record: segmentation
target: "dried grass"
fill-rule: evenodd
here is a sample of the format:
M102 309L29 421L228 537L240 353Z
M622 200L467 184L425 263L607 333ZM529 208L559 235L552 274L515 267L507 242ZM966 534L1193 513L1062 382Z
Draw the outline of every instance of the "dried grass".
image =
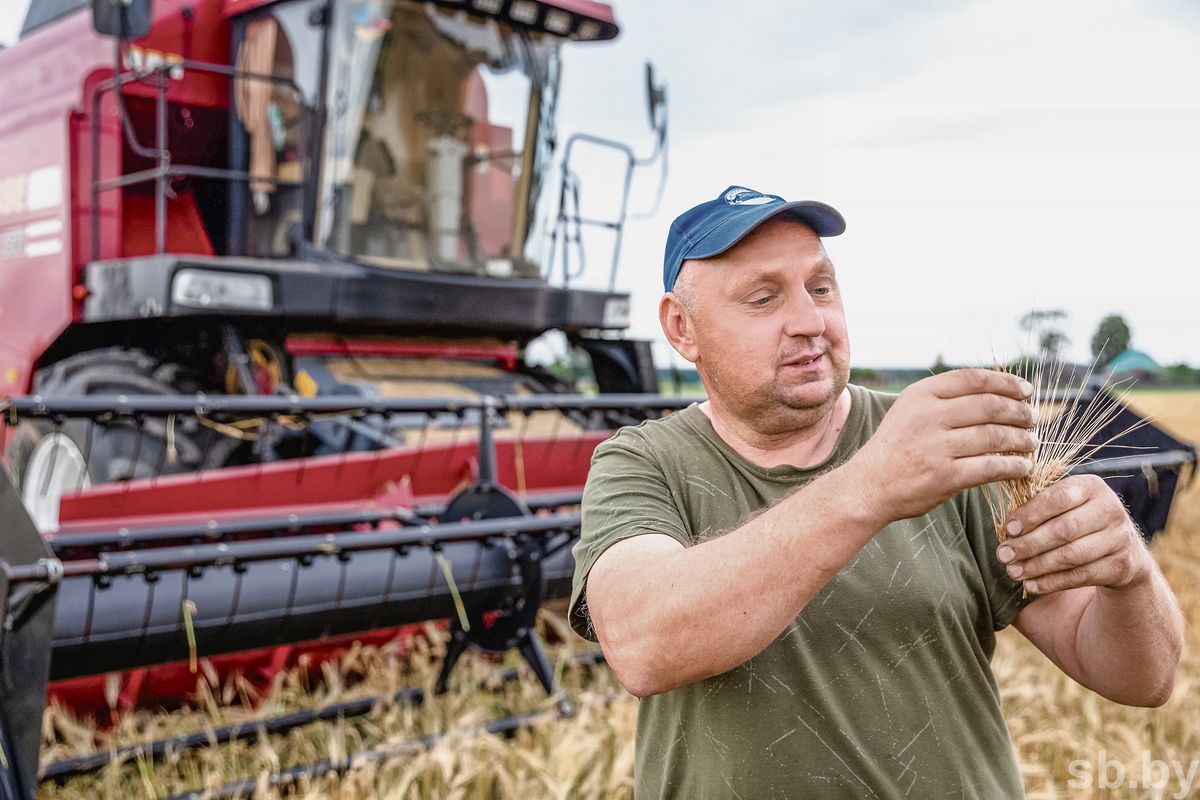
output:
M578 641L553 647L551 655L565 692L575 705L575 715L559 719L554 712L510 739L471 730L491 719L525 711L554 711L556 705L530 676L488 692L479 687L497 668L517 665L515 656L501 662L468 653L456 669L449 694L437 698L431 694L444 650L445 632L428 625L425 637L412 640L407 647L356 647L336 663L327 663L316 689L303 667L283 673L260 699L243 681L216 688L207 680L200 681L196 706L168 713L143 711L126 714L112 730L100 730L60 708L49 708L44 719L43 763L87 753L374 694L391 694L407 686L425 686L429 697L422 706L385 705L364 717L311 725L257 742L239 742L178 754L157 765L134 759L58 786L44 785L39 797L87 800L100 798L165 797L198 787L214 787L247 777L258 777L256 797L357 798L613 798L632 797L632 765L637 703L618 686L606 668L589 669L571 665L570 658L587 647ZM267 787L267 773L291 766L394 747L398 756L381 764L361 763L342 777L331 775L306 781L282 793ZM404 748L404 744L423 735L453 732L429 750ZM549 616L542 624L561 632L562 621Z

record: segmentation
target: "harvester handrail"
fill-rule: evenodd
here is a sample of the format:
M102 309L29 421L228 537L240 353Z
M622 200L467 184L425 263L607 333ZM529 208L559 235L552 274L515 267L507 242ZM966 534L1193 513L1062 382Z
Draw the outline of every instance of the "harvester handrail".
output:
M403 525L419 525L428 522L407 508L398 507L386 510L377 509L280 515L231 520L211 520L146 527L124 527L112 530L94 530L62 534L48 533L42 536L55 552L108 548L130 548L160 541L185 540L205 541L220 540L240 535L298 531L318 527L334 526L377 525L388 520Z
M289 558L298 559L326 556L338 557L355 552L386 550L405 550L415 547L427 547L436 551L445 545L458 542L486 542L493 539L512 539L522 535L546 535L565 532L572 533L579 529L581 518L577 513L562 513L536 517L522 516L433 524L379 531L370 535L357 531L250 540L236 542L168 547L146 550L103 552L92 558L63 561L47 559L31 565L11 565L0 563L10 584L47 581L54 576L106 578L117 575L151 574L168 570L193 570L208 567L236 566L255 562Z
M335 396L302 397L297 395L231 395L198 393L194 395L121 395L53 396L31 395L10 397L0 408L9 417L29 417L45 419L91 417L160 417L189 414L200 416L267 416L329 414L449 413L458 415L486 409L527 413L543 410L609 411L614 410L679 410L703 399L655 394L605 394L593 396L560 394L510 395L486 395L470 399L447 397L376 398Z
M289 89L303 107L303 93L293 79L286 76L242 70L232 66L184 58L143 70L133 69L119 70L119 59L111 77L96 84L92 92L91 103L92 122L91 129L92 168L91 183L91 259L100 258L100 195L104 192L142 183L155 183L154 238L156 255L166 252L166 242L168 178L188 176L232 180L246 182L253 180L280 186L301 186L307 181L288 181L269 175L252 175L249 171L190 165L174 164L171 159L167 131L168 81L176 70L212 73L233 79L266 81ZM156 163L154 167L104 180L100 179L100 99L109 92L114 92L120 109L122 129L131 149ZM146 77L154 77L155 99L155 145L148 148L138 140L124 109L120 90L129 83L146 83Z
M303 185L302 181L291 180L253 175L247 172L195 165L172 165L167 172L170 177L220 178L244 182L259 181L277 186L294 187ZM100 181L96 185L102 191L134 185L156 179L160 173L159 168L151 168Z
M410 509L404 507L279 515L223 520L203 520L165 525L43 534L43 538L56 554L92 550L142 547L163 541L217 541L249 534L290 533L321 527L367 525L376 526L387 521L410 527L429 524L431 517L441 517L446 509L445 503L434 503ZM525 498L525 505L532 511L578 505L583 497L580 491L563 491L531 496Z

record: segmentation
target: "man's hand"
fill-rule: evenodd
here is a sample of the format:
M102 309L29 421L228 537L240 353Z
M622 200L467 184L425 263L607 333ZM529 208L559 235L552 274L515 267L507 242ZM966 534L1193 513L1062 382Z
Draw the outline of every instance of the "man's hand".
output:
M1014 512L1007 524L1010 537L996 552L1014 578L1025 579L1028 591L1041 595L1019 613L1015 626L1074 680L1115 702L1141 706L1160 706L1170 698L1183 645L1184 621L1176 599L1115 494L1096 476L1069 477L1046 489Z
M1005 526L1010 538L997 549L997 557L1006 564L1010 577L1022 580L1030 593L1047 594L1084 586L1118 589L1149 580L1153 570L1151 557L1117 495L1096 475L1068 477L1037 495L1014 512Z
M995 481L1028 476L1033 462L1026 455L1034 450L1034 411L1025 400L1032 394L1032 386L1014 375L994 370L962 369L939 374L911 385L901 393L872 437L845 466L855 472L864 499L881 525L924 514L964 489Z

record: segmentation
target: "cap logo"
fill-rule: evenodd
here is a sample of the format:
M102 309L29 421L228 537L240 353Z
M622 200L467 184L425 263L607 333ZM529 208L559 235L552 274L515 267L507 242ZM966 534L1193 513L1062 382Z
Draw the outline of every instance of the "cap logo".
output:
M730 205L758 205L783 201L779 197L763 194L759 192L742 187L733 187L725 193L724 198L725 202Z

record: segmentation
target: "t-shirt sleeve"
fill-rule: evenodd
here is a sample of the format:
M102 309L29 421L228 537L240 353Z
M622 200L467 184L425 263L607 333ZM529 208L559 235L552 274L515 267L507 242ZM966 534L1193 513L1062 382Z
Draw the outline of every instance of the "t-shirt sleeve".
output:
M575 563L569 617L573 630L591 641L597 641L586 603L586 584L591 568L606 549L621 540L644 534L662 534L670 536L686 546L691 543L687 527L678 510L675 499L648 442L637 428L626 428L596 448L582 498L581 536L573 549Z
M995 556L999 541L982 488L973 488L959 496L965 504L964 527L987 592L993 630L998 631L1012 624L1019 612L1033 600L1034 596L1025 593L1023 583L1009 577L1004 564Z

